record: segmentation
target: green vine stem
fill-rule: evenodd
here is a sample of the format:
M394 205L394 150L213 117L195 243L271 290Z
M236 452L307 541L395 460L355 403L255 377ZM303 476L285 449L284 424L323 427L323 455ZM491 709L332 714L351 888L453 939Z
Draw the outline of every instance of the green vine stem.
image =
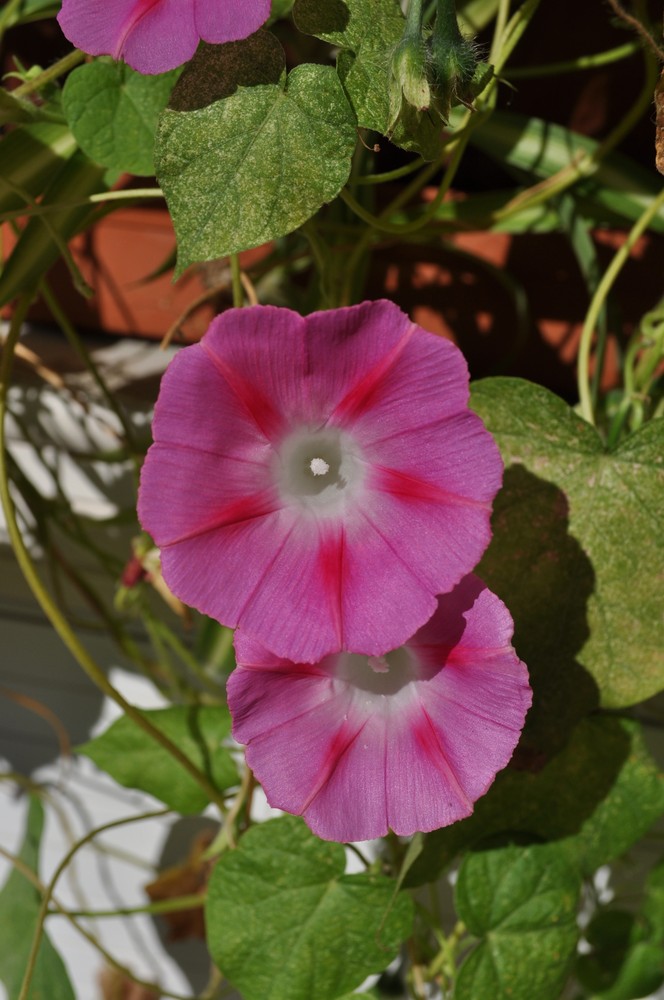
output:
M244 303L244 295L241 277L241 271L238 254L234 253L229 256L231 275L231 279L233 306L237 308L243 307Z
M32 79L27 81L14 90L11 94L16 98L22 98L34 93L76 67L86 59L86 54L79 50L74 50L43 71Z
M10 179L5 177L3 181L5 185L13 190L26 201L26 206L0 213L0 222L5 222L34 217L46 217L50 214L83 207L87 205L104 205L108 202L126 202L129 207L146 200L155 199L164 199L163 191L159 188L139 188L115 190L95 193L74 201L59 201L48 204L44 204L36 202L18 186L12 183ZM109 212L112 207L106 206Z
M624 367L624 395L609 428L607 443L610 450L618 443L625 421L629 418L629 425L632 432L638 429L644 421L649 396L664 354L664 301L642 318L639 330L634 334L625 354Z
M489 63L494 63L497 57L504 39L506 25L509 14L510 0L498 0L498 5L496 13L496 19L493 32L491 47L488 59Z
M555 63L526 67L516 67L509 70L509 79L526 79L547 76L559 75L601 67L628 58L640 51L642 47L639 41L632 41L599 53L582 56L571 60Z
M593 152L583 152L557 173L517 195L501 208L491 214L488 223L494 225L525 209L535 207L562 193L578 181L595 173L602 160L614 148L639 120L644 111L652 102L652 97L659 70L658 62L648 53L644 53L646 65L646 73L644 83L636 101L614 129Z
M151 187L149 188L132 188L113 190L90 195L86 200L87 203L101 203L109 201L128 201L132 202L147 199L164 199L165 195L160 187Z
M240 787L225 817L223 824L215 837L203 854L203 859L208 860L216 857L228 849L233 849L236 845L236 822L246 802L248 802L253 792L254 782L252 771L247 766L242 777Z
M226 800L206 775L163 733L158 729L114 688L100 667L84 647L45 587L23 540L10 490L7 461L6 421L8 388L15 347L30 300L28 295L20 300L13 317L8 335L3 346L0 374L0 496L10 538L17 560L34 595L59 636L92 682L106 695L116 702L126 715L180 764L202 789L210 801L215 803L224 814Z
M83 345L73 325L62 308L47 282L44 278L40 284L40 291L53 316L61 330L88 370L110 408L116 415L124 433L126 443L132 454L135 466L138 467L138 457L141 452L134 435L134 430L122 407L108 388L95 363Z
M592 397L589 371L592 342L598 317L604 303L620 271L626 262L636 242L664 204L664 188L642 214L630 231L624 243L616 253L598 285L589 307L581 334L577 366L577 379L581 416L594 426L595 418Z
M75 918L96 919L103 919L146 914L151 915L158 915L185 911L202 906L205 902L207 897L206 893L198 893L161 900L135 907L119 907L108 910L67 910L68 915ZM60 908L48 909L47 916L61 915Z
M401 179L406 176L425 166L425 161L420 157L401 167L383 173L362 175L354 179L355 185L372 185L390 182Z
M43 933L45 919L57 883L61 875L77 852L86 844L100 834L109 830L135 822L139 822L167 815L170 811L168 808L111 821L90 831L76 842L65 855L57 867L43 893L32 942L29 957L19 995L17 1000L27 1000L31 982Z
M129 980L146 989L163 997L168 997L172 1000L193 1000L193 998L168 991L162 987L137 977L134 973L111 955L101 944L95 936L78 923L76 916L52 896L53 909L49 911L48 915L58 915L62 916L95 948L106 962ZM12 854L0 845L0 856L5 858L12 866L30 882L39 893L43 895L46 891L46 887L35 873L18 857Z

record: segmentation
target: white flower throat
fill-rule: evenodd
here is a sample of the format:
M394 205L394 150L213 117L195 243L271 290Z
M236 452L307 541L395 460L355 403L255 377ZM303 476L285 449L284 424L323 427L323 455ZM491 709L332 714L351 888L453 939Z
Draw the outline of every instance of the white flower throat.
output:
M365 476L365 468L354 440L342 430L335 428L310 429L300 428L283 441L279 449L275 469L278 486L283 497L290 503L295 503L318 518L325 518L341 515L348 505L362 493Z

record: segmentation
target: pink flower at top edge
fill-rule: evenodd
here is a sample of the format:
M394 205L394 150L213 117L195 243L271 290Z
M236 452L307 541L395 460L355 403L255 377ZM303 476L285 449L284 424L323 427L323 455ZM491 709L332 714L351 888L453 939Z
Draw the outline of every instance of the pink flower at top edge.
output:
M176 596L226 625L241 628L282 657L312 663L339 649L377 656L400 645L434 614L437 593L449 591L479 560L490 538L490 506L502 479L502 464L496 445L478 417L468 409L468 376L464 358L454 345L415 326L393 303L382 301L302 317L290 310L268 306L231 310L216 318L200 343L181 350L164 376L153 422L154 440L142 469L138 509L141 522L161 549L163 576Z
M450 593L440 597L434 617L399 649L377 659L338 652L311 666L278 658L245 633L236 633L237 666L227 684L235 739L247 745L246 756L271 805L302 816L313 831L322 838L346 842L384 836L389 829L404 836L445 826L469 815L514 751L532 698L527 671L510 644L513 622L504 604L471 574Z
M119 60L123 60L136 70L145 74L158 74L174 68L189 60L194 55L200 39L215 44L247 38L266 21L270 12L270 0L140 0L63 0L57 19L64 34L75 46L92 55L110 55Z

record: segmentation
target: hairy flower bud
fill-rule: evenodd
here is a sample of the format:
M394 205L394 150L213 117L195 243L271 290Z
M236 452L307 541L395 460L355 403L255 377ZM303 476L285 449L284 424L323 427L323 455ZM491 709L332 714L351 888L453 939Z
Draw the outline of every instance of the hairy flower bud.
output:
M422 0L410 0L404 33L393 54L390 70L390 129L394 128L404 101L418 111L426 110L431 104L431 93L426 69L427 55L422 33Z
M433 90L437 108L444 120L448 119L452 106L458 103L470 104L477 91L472 85L478 63L476 46L461 34L456 15L455 0L438 0L437 16L433 31L428 43Z
M390 106L390 123L392 127L399 114L403 100L419 111L427 109L431 102L431 94L426 72L426 57L423 39L405 36L398 45L392 58L391 71Z

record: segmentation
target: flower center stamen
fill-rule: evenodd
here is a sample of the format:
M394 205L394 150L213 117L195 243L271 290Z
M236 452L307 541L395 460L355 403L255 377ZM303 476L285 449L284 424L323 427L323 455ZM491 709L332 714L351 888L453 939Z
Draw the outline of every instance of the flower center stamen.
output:
M330 468L329 464L323 459L319 457L315 457L310 461L309 467L314 476L321 476L327 474Z
M283 441L275 457L274 470L276 483L287 505L295 504L317 518L337 518L362 495L365 470L359 455L359 450L353 438L340 429L323 427L316 429L301 428L295 431Z

